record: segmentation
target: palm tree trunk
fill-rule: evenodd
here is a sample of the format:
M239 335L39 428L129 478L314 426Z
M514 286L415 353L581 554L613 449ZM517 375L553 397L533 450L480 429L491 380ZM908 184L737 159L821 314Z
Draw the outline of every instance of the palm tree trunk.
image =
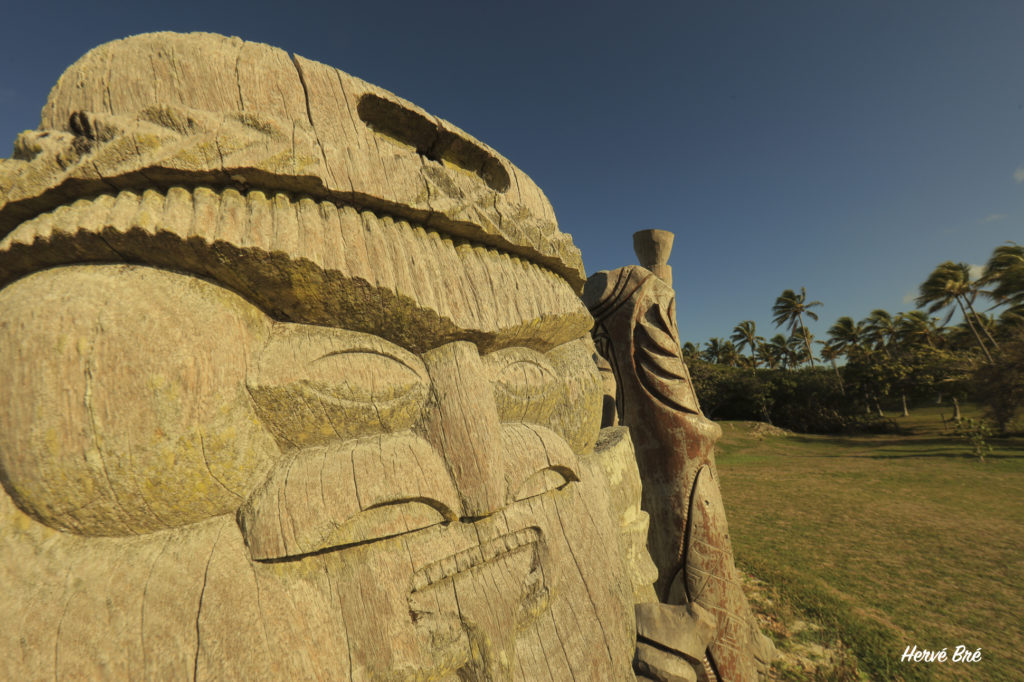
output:
M989 332L984 326L980 324L980 321L976 313L973 308L973 305L970 300L967 300L967 305L975 319L979 321L978 325L992 344L993 348L998 349L999 345Z
M810 343L810 339L807 333L802 317L802 312L798 317L800 324L801 330L805 343L808 354L808 359L811 365L812 369L816 366L814 365L813 352Z
M956 296L956 300L967 323L989 363L993 363L993 359L987 348L984 344L979 334L966 310L963 302L959 296Z

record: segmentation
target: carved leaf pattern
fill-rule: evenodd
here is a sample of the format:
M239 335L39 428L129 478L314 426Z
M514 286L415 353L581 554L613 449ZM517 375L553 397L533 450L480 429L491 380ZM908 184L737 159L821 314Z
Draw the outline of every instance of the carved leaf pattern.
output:
M660 303L653 303L640 318L634 330L634 363L639 381L656 399L673 408L697 414L690 387L688 374L682 359L679 344L666 310Z

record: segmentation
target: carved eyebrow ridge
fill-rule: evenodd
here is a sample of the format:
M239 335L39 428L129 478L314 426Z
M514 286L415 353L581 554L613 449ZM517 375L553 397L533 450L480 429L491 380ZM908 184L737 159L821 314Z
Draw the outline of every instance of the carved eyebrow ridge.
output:
M378 334L407 348L422 351L454 339L469 339L490 347L501 337L546 349L553 333L561 343L582 333L591 318L568 282L554 270L530 258L450 234L435 227L332 201L268 190L177 186L161 189L107 191L37 215L0 240L0 287L37 270L64 265L123 262L173 270L208 279L238 293L276 320L335 327L349 319L356 330ZM453 280L467 285L486 277L515 278L538 292L525 312L503 304L491 316L452 293L436 297L400 277L375 269L369 257L387 250L383 231L372 231L375 254L362 252L365 224L357 229L356 221L382 221L405 248L422 248L424 263L430 266L454 263ZM280 231L271 223L279 212L291 219L293 210L306 238L295 240L294 229ZM392 306L411 318L406 320L386 314ZM205 217L217 217L218 229L207 229ZM482 274L476 260L486 261ZM365 304L379 296L380 305ZM501 303L512 295L503 291Z

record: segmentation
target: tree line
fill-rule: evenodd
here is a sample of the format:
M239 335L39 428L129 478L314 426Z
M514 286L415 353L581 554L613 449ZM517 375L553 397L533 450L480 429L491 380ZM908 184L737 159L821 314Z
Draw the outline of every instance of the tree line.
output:
M842 315L828 328L826 340L816 340L807 328L805 319L818 320L819 301L808 301L806 289L783 291L772 307L774 325L786 331L765 339L750 319L737 324L728 338L713 337L701 347L689 342L682 347L704 410L722 418L776 420L782 413L785 427L808 431L885 428L883 406L895 404L906 415L914 402L948 400L959 420L959 402L969 397L983 404L991 421L1004 433L1024 400L1024 246L1011 242L996 248L977 278L968 264L948 261L937 266L919 287L914 310L892 314L879 308L860 321ZM812 414L789 410L779 403L785 399L807 404ZM816 358L826 362L832 369L818 368ZM827 372L832 378L825 383L820 373ZM950 325L955 315L961 321Z

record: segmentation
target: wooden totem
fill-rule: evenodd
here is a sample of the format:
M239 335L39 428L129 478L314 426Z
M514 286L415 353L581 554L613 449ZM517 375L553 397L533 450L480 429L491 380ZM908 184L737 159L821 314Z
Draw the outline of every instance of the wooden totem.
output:
M97 47L67 69L49 95L39 129L19 135L12 159L0 159L0 614L0 679L634 680L635 602L651 600L654 570L644 546L649 521L639 505L640 481L626 429L600 427L601 386L590 335L592 318L578 297L584 282L581 258L537 185L496 151L403 99L338 70L271 47L216 35L159 33L136 36Z
M713 637L706 651L705 675L728 681L757 679L758 668L765 668L767 641L756 628L735 567L714 457L714 446L722 430L702 414L680 347L676 318L676 299L667 262L673 234L660 230L647 230L634 235L635 249L642 265L599 272L589 277L582 297L596 319L593 334L598 352L604 359L606 402L605 423L620 423L630 428L643 485L642 507L650 516L649 550L659 572L655 586L659 600L669 604L696 604L714 615Z

